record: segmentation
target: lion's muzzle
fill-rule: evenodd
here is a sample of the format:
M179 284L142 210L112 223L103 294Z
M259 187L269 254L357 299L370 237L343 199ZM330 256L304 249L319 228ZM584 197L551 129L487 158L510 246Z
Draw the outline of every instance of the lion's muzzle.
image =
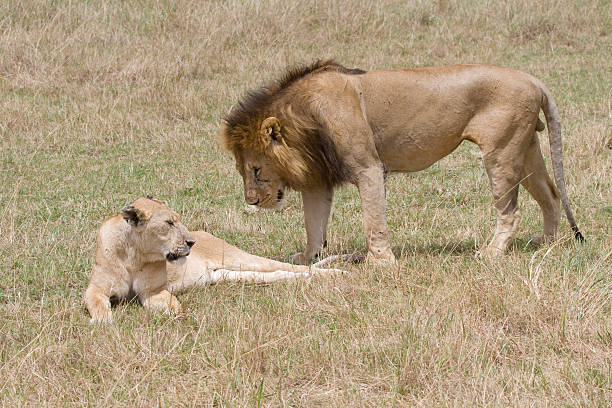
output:
M250 205L258 205L260 201L259 197L256 191L252 189L248 189L245 193L245 201Z

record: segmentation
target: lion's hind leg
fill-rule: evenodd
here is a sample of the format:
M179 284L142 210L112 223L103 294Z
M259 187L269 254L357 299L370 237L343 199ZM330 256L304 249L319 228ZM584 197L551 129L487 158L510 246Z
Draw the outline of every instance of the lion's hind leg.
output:
M498 256L505 253L517 232L521 216L518 207L518 190L521 178L524 156L520 150L522 133L515 133L510 137L511 141L502 148L498 147L488 150L483 147L483 159L492 190L497 216L496 228L492 239L484 251L487 256Z
M543 233L535 237L532 241L538 244L546 241L553 240L557 233L560 217L560 200L556 188L548 175L544 161L541 153L537 136L535 133L532 142L526 154L525 161L521 183L523 186L536 201L540 207L543 214Z

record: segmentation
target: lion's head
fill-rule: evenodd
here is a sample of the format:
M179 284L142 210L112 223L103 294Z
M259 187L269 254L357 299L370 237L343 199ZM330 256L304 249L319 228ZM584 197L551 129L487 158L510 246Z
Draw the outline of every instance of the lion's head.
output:
M285 186L300 191L324 186L333 187L352 178L337 151L320 111L315 104L306 94L301 81L319 73L332 72L355 75L364 72L360 70L350 70L330 60L319 60L308 66L298 66L290 70L278 81L248 93L226 116L219 134L220 143L235 156L237 169L243 177L246 202L268 208L277 208L284 197Z
M242 149L236 153L236 167L243 179L245 201L250 205L254 205L268 209L279 209L283 206L285 195L285 188L287 184L281 176L273 160L263 154L259 154L255 151L251 150Z
M137 235L140 248L143 254L151 260L164 260L173 261L181 257L187 256L195 242L187 229L182 223L178 214L173 211L163 202L148 197L146 198L139 198L121 210L122 217L130 224L133 233Z

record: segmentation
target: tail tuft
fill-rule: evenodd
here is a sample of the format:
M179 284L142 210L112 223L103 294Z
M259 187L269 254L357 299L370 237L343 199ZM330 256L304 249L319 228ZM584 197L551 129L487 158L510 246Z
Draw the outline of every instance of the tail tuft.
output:
M585 242L585 238L584 237L578 229L577 227L575 228L573 228L574 233L574 237L578 242L583 243Z

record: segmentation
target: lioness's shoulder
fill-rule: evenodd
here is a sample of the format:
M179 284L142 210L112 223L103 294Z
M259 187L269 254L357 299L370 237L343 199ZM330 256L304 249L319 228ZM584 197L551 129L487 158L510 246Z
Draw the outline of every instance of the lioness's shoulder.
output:
M124 244L126 232L128 226L126 222L119 213L116 215L106 219L101 225L97 233L96 239L98 248L97 253L98 256L112 252L118 247L120 247Z
M106 236L114 233L124 228L126 223L120 214L118 214L113 216L106 219L101 225L98 232L99 236Z

